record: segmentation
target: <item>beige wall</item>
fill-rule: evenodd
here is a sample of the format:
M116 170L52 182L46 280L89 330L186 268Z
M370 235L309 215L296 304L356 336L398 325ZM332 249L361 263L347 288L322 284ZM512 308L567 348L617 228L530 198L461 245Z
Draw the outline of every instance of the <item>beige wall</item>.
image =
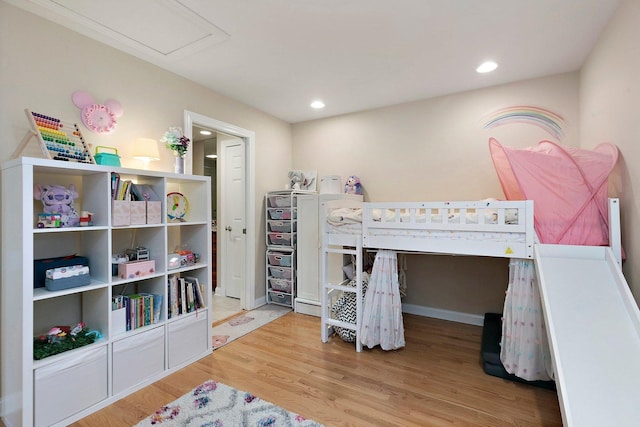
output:
M629 259L624 270L637 296L640 292L640 267L633 263L634 242L640 242L640 227L634 227L639 209L633 193L633 184L638 183L640 171L629 168L638 155L640 71L638 48L640 21L637 0L625 0L580 73L570 73L289 126L288 124L196 84L0 1L0 125L4 140L0 161L6 161L28 129L23 111L24 107L76 121L80 114L69 98L74 90L89 90L99 102L111 97L121 102L125 110L114 135L100 136L84 132L90 143L118 147L124 166L142 166L129 159L132 141L139 136L158 138L168 126L181 126L185 109L256 132L256 296L264 295L263 276L264 260L263 193L283 186L283 178L292 164L298 169L317 170L319 175L358 175L362 180L367 200L455 200L502 196L487 148L488 137L494 136L507 145L526 147L551 136L535 126L510 124L490 130L482 129L488 114L503 106L526 105L544 107L562 115L566 121L564 144L590 147L601 141L611 141L621 148L623 160L615 186L622 199L625 247ZM500 311L506 282L506 260L421 255L409 257L409 303L478 314L488 311ZM151 165L155 169L172 171L171 152L161 149L162 160ZM40 155L33 146L25 154Z
M591 148L601 142L611 142L619 147L621 156L616 173L611 181L612 192L617 194L621 200L623 246L627 255L623 270L637 301L640 301L640 205L640 2L636 0L623 0L589 56L581 72L580 85L581 112L580 123L581 145L586 148Z
M23 109L28 108L33 111L58 117L70 122L79 122L80 112L71 102L71 94L77 90L88 90L100 103L109 98L117 99L124 107L124 115L119 119L116 131L108 136L82 131L89 144L117 147L124 167L143 167L140 163L131 159L132 141L141 136L159 139L169 126L183 126L183 110L187 110L247 129L254 131L256 135L256 242L256 297L264 296L264 231L263 196L266 191L281 187L291 164L291 132L289 124L138 59L0 1L0 127L3 141L0 161L5 162L9 158L29 128ZM161 161L150 163L151 169L173 171L172 153L160 146ZM23 154L38 157L42 156L36 144L32 144Z
M521 147L533 145L542 139L554 139L547 132L531 124L509 124L489 130L483 128L489 114L500 108L523 105L542 107L560 114L566 123L563 144L578 145L579 97L579 76L576 72L431 99L326 119L307 122L293 125L293 163L296 168L318 170L318 175L360 176L367 201L403 201L477 200L489 197L504 198L488 151L488 140L491 135L507 145ZM475 314L491 311L501 312L508 278L507 260L501 259L419 255L411 255L408 260L408 293L405 303Z

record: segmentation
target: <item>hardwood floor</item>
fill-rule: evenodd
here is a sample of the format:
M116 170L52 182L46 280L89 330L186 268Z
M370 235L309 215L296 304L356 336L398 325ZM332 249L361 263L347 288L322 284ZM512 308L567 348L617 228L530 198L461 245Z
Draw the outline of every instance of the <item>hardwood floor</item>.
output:
M480 355L481 327L404 314L406 347L398 351L384 352L379 347L356 354L353 344L345 343L335 336L327 345L320 341L320 321L316 317L290 313L215 351L209 356L153 384L74 424L75 427L116 426L132 426L165 404L171 402L206 380L213 379L254 394L294 412L329 426L562 426L556 392L487 376L481 368Z

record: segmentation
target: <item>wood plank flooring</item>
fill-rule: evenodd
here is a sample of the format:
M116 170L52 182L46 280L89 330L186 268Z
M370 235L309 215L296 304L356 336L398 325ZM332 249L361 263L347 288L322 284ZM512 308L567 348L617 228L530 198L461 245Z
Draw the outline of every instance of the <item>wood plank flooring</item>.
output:
M356 353L353 345L334 337L324 345L320 339L320 321L316 317L290 313L215 351L209 356L75 423L74 427L119 426L132 426L165 404L171 402L206 380L212 379L254 394L294 412L329 426L562 426L556 392L487 376L481 368L480 355L481 327L404 314L406 347L398 351L384 352L379 347Z

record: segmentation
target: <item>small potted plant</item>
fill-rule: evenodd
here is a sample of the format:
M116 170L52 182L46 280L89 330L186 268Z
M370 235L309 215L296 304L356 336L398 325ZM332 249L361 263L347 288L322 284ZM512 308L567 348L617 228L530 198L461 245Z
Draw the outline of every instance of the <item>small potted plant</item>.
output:
M161 141L165 143L167 148L173 151L175 158L175 173L184 173L184 157L187 153L190 141L182 132L182 129L178 127L170 127L168 131L162 137Z

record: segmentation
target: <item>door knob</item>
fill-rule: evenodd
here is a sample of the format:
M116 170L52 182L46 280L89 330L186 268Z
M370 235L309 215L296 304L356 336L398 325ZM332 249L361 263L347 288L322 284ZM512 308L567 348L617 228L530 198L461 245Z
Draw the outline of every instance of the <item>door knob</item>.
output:
M225 230L230 231L232 231L232 227L231 226L227 226L226 225Z

